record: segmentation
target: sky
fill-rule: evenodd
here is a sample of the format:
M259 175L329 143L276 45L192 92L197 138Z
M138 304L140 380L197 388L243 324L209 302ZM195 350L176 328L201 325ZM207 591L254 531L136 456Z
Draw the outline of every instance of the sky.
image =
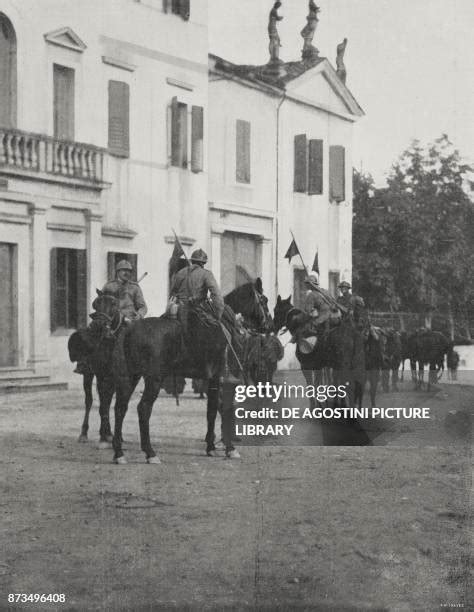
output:
M336 46L345 37L349 38L344 61L347 69L347 85L367 115L355 125L353 165L373 175L378 185L382 185L393 163L415 138L427 144L446 132L466 161L474 164L474 0L315 0L321 8L318 27L313 43L335 67ZM266 63L268 59L268 14L273 5L273 0L209 0L210 51L235 63ZM282 46L280 56L285 62L300 59L302 39L299 33L305 24L308 6L307 0L283 0L279 14L285 18L278 24Z

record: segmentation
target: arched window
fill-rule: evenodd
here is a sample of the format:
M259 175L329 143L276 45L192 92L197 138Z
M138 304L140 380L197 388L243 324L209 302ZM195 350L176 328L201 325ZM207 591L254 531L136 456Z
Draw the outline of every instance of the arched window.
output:
M17 82L17 47L15 31L10 21L4 14L0 13L0 126L7 127L14 127L16 124L16 104Z

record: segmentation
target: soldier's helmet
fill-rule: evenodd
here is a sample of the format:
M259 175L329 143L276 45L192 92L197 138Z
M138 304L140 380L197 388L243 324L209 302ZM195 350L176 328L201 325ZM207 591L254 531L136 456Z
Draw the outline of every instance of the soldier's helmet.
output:
M311 274L307 275L309 276L305 279L305 283L309 285L315 285L319 286L319 282L318 278L316 274L311 273Z
M124 259L124 260L119 261L117 265L116 266L116 272L118 272L120 270L126 270L133 271L133 267L131 263L128 261Z
M351 289L351 285L346 281L342 281L338 286L338 288L343 289L341 288L346 288Z
M198 249L194 251L193 252L191 256L191 261L193 262L202 263L206 263L208 259L207 255L202 249Z

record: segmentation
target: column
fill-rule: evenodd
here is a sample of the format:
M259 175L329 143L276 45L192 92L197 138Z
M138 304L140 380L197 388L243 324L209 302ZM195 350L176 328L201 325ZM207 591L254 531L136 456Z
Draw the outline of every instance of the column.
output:
M273 249L273 240L265 238L261 240L262 250L262 281L264 292L269 301L269 306L270 310L276 301L275 290L275 279L274 277L275 273L272 265L273 255L272 251Z
M223 232L219 232L211 229L211 261L212 271L216 279L219 287L221 283L221 237Z
M50 310L50 281L49 266L50 258L48 244L46 217L47 207L33 203L28 207L31 218L30 235L30 326L30 349L27 367L32 369L37 373L49 375L49 362Z
M102 247L102 213L84 209L84 213L86 220L86 240L87 262L87 304L90 309L92 302L96 295L96 288L101 289L106 280L104 272L105 266L104 254Z

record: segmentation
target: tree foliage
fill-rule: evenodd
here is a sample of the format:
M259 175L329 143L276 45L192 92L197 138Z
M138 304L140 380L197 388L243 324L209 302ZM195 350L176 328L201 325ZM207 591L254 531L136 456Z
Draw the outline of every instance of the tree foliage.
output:
M425 149L417 140L403 153L392 168L385 188L376 189L371 176L354 171L354 221L353 225L354 265L354 283L358 292L365 297L370 308L382 310L425 312L430 308L465 319L473 316L474 292L474 205L471 198L473 169L462 161L458 151L454 148L447 136L443 135Z

